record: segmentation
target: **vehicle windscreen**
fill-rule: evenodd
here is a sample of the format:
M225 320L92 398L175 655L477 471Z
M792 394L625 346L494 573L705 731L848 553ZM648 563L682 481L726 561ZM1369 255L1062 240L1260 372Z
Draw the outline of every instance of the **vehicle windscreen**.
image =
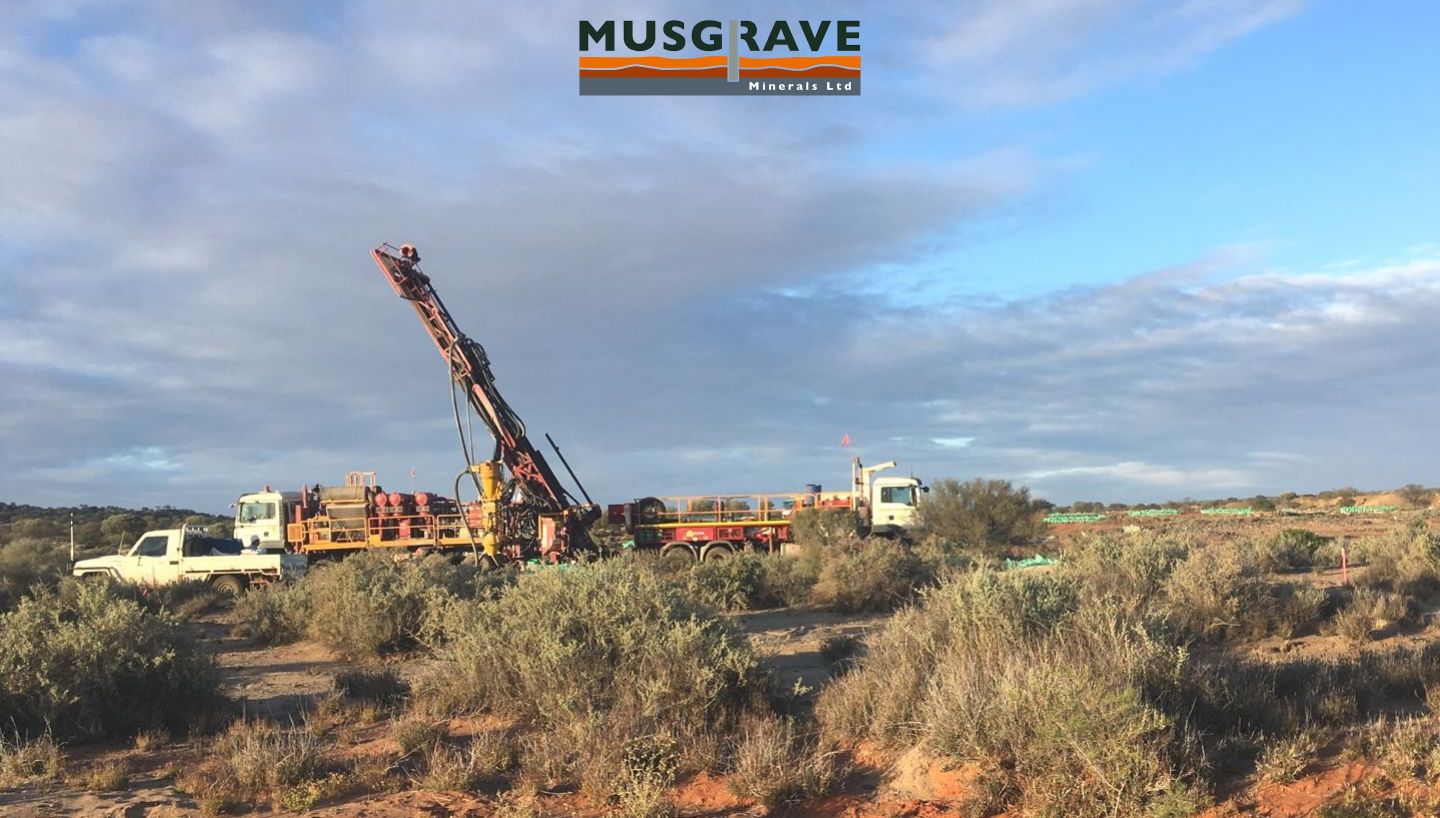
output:
M265 502L253 501L242 503L238 509L237 520L240 524L263 522L272 520L276 518L276 502Z
M914 490L912 486L881 487L881 503L892 503L910 505L915 505L916 500Z

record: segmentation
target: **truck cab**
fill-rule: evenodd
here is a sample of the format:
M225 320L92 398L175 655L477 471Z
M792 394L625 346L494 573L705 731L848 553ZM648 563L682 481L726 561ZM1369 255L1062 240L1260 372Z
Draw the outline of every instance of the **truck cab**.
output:
M918 526L918 509L919 495L929 490L918 478L893 476L875 477L877 473L893 468L897 465L893 460L873 466L864 466L857 457L852 463L852 482L855 495L863 500L867 509L865 521L872 535L905 538Z
M302 500L299 492L276 492L266 486L262 491L241 495L235 503L234 535L246 548L257 551L282 554L286 549L286 523L293 518L293 508Z
M872 534L890 537L904 537L918 526L918 500L921 493L928 490L916 477L883 477L874 479L871 486L869 507L870 511L870 530Z

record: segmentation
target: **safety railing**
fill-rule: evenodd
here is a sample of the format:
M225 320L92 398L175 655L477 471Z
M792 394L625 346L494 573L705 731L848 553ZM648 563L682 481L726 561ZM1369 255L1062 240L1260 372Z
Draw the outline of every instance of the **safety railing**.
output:
M794 494L723 495L653 498L637 504L636 522L641 525L753 523L789 523L797 511L807 509L854 508L854 496L799 493Z

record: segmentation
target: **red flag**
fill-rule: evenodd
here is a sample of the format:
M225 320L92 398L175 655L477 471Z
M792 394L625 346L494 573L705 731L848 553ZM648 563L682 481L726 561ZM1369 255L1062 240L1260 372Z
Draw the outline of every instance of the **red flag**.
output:
M846 447L850 445L851 442L850 437L847 432L842 438L841 443L840 442L841 447Z

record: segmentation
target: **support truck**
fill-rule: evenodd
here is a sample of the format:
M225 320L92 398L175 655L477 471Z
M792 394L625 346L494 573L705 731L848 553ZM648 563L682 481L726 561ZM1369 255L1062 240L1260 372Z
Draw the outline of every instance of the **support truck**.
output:
M186 580L197 580L207 582L223 593L238 594L249 586L297 578L306 572L308 561L304 555L246 552L238 540L207 536L203 527L187 526L178 529L154 530L142 535L126 553L77 561L72 570L74 576L83 578L107 576L115 580L144 585L164 585Z

